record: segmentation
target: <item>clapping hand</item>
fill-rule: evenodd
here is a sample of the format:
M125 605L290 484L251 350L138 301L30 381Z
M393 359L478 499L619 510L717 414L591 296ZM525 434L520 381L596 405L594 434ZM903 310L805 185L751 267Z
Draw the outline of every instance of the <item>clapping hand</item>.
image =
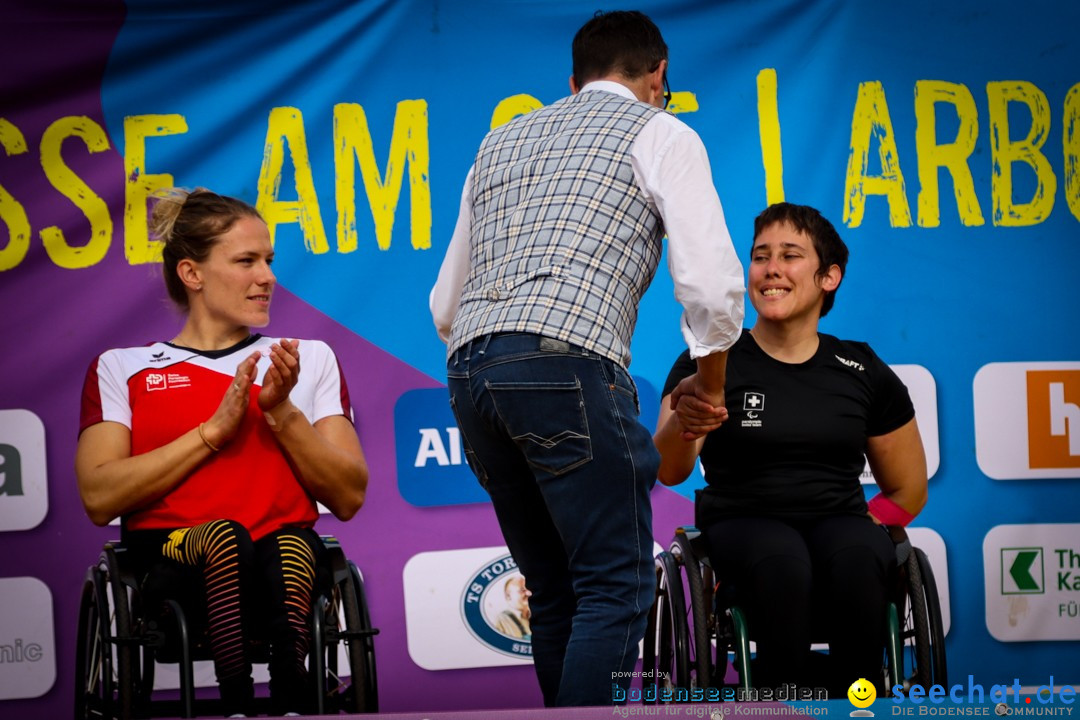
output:
M256 376L256 366L261 353L253 352L238 365L236 373L214 414L204 425L205 439L215 448L221 448L235 436L246 413L250 400L250 391Z
M271 363L264 376L262 387L258 396L258 406L265 412L271 410L287 400L293 388L297 383L300 371L299 341L283 339L279 344L275 343L271 347L269 355Z

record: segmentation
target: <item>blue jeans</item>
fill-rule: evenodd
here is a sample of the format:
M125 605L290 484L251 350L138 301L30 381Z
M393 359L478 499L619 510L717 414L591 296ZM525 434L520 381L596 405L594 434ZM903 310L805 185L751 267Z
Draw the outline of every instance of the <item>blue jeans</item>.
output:
M636 387L627 372L616 363L581 348L530 334L495 334L478 338L455 352L448 362L448 387L469 464L491 497L503 535L532 595L530 599L533 659L546 706L611 705L613 681L627 688L630 679L615 675L633 670L654 593L651 493L660 461L649 431L639 420Z

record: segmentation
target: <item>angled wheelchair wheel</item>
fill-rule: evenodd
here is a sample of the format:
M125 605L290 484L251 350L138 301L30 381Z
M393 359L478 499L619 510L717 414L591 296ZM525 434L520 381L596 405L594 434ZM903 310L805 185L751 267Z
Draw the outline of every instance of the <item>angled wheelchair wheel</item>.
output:
M753 686L751 666L751 656L748 625L745 614L740 607L733 605L723 611L722 620L718 616L717 625L717 652L726 656L729 651L733 657L732 663L735 668L739 678L738 687L748 694Z
M937 585L928 559L925 553L919 548L914 548L914 552L920 572L925 602L928 629L930 672L931 682L948 688L943 619Z
M313 614L313 657L312 672L320 686L320 693L317 709L318 713L372 713L378 711L377 680L375 673L374 636L378 631L372 627L364 593L362 578L354 564L347 560L338 547L329 553L333 582L330 593L321 600L321 606ZM348 678L344 677L339 666L339 645L343 651L349 674Z
M687 620L682 578L678 563L670 553L665 551L657 555L655 562L657 577L657 593L647 629L655 649L650 657L646 657L643 666L643 684L655 683L659 688L689 687L690 679L689 671L690 657Z
M88 571L81 598L76 642L75 695L75 717L81 720L96 719L125 720L133 716L133 695L136 680L133 665L132 627L126 591L116 575L114 563L108 561L103 553L102 560Z
M352 677L352 691L356 697L354 704L360 712L373 713L378 712L378 698L374 643L374 637L379 631L372 627L362 577L355 564L348 561L349 581L342 595L346 619L347 649Z
M908 553L903 569L906 581L900 611L900 638L902 645L902 655L907 661L903 663L903 671L900 675L902 685L906 688L916 684L928 689L933 683L933 678L929 614L926 591L917 551Z
M712 643L709 630L708 603L711 593L707 593L699 561L691 545L691 539L687 533L687 529L679 527L676 531L675 537L670 548L670 553L681 568L686 579L686 592L689 596L689 616L687 625L689 633L688 648L691 654L687 667L689 675L685 687L709 687L712 674Z

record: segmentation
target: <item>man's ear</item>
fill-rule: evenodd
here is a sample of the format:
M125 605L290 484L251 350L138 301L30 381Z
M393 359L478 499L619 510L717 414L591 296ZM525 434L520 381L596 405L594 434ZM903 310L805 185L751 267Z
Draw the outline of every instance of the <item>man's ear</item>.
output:
M650 79L650 84L655 95L658 99L663 98L664 92L663 81L666 74L666 70L668 66L668 60L663 58Z
M581 88L577 84L575 77L571 74L569 78L569 88L572 95L577 95Z

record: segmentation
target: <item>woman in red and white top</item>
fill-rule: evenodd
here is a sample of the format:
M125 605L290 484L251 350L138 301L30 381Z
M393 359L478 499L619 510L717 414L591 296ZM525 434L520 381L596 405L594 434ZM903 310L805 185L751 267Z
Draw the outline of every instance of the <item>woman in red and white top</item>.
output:
M250 714L253 691L246 636L258 622L271 643L271 694L277 712L303 712L307 707L307 623L316 562L321 546L313 528L320 502L342 521L351 518L363 503L368 477L366 461L354 426L345 382L332 350L322 341L266 338L250 330L267 325L276 278L270 267L274 253L267 226L253 206L202 188L189 192L175 188L158 199L151 216L152 231L163 243L164 282L171 298L186 314L186 322L174 339L145 346L107 350L92 362L84 385L76 466L79 491L90 519L99 526L122 517L124 541L142 576L148 601L177 596L197 617L205 617L226 714ZM269 610L257 607L256 598L264 598Z

